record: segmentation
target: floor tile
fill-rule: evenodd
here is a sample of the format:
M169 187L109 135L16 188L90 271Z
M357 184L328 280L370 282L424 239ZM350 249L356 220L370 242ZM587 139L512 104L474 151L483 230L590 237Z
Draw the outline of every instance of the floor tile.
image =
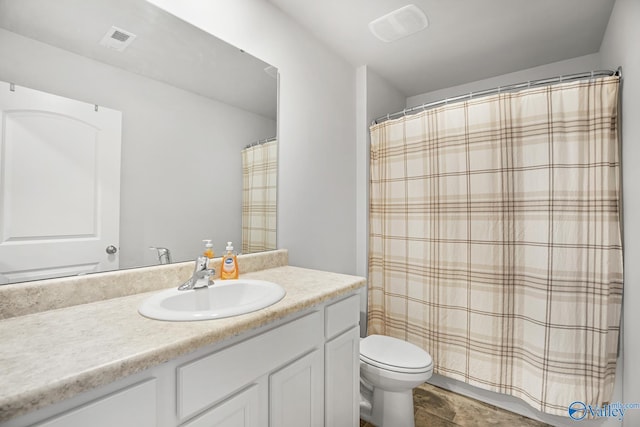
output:
M496 407L428 384L424 384L414 390L415 427L477 427L494 426L517 427L547 427L548 425ZM376 427L361 420L360 427Z

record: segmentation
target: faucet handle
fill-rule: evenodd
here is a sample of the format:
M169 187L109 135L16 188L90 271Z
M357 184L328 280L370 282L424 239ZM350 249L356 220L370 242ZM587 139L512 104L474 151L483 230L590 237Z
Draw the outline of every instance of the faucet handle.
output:
M200 256L196 259L194 272L197 272L207 270L208 266L209 258L205 256Z
M211 268L212 269L208 268L209 258L205 256L200 256L196 259L194 271L191 278L178 287L178 290L186 290L203 288L209 286L210 282L212 278L215 274L215 269Z
M205 277L209 286L213 285L214 283L214 281L216 270L212 268L206 270Z

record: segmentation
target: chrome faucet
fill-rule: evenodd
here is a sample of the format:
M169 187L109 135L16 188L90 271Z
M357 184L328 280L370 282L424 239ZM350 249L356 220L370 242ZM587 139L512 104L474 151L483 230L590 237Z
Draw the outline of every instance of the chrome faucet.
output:
M168 248L162 247L149 247L150 250L156 250L157 252L158 260L160 264L169 264L172 262L171 257L170 251Z
M205 288L209 286L211 277L215 276L215 269L208 269L209 258L202 256L196 259L194 271L191 278L178 287L179 291L185 290Z

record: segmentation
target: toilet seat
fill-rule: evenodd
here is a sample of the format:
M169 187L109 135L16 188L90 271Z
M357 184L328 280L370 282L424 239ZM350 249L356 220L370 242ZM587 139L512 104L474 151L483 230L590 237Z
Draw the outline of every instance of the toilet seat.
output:
M383 369L390 371L402 373L424 373L432 370L433 366L432 358L427 352L411 343L402 340L387 336L377 335L371 335L361 340L360 345L360 360L364 363Z

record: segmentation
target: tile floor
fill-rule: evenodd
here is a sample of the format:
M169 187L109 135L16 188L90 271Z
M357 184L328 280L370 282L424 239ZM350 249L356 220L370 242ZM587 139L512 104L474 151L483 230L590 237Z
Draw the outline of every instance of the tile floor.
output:
M428 384L424 384L414 390L415 422L415 427L477 427L494 426L517 427L541 427L549 425L496 407ZM371 424L361 421L359 427L372 427Z

